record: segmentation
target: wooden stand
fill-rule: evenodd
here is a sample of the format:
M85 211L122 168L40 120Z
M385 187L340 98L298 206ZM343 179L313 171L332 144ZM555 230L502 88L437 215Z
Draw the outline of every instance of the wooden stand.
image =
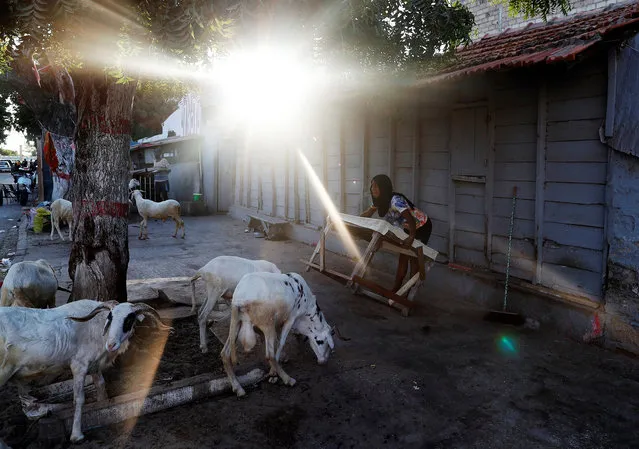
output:
M432 266L438 254L436 251L416 241L411 249L402 245L401 240L396 234L402 235L403 231L377 219L350 216L346 214L339 214L340 219L357 234L372 234L368 246L357 262L350 276L337 272L326 267L326 239L333 225L329 216L326 226L321 232L320 239L309 261L301 260L307 265L306 272L313 268L326 275L343 283L355 293L360 293L400 310L404 316L408 316L410 309L415 305L414 299L425 278L426 274ZM375 253L380 250L406 255L416 260L419 268L417 273L413 276L395 293L370 280L363 277ZM313 261L319 254L319 265Z

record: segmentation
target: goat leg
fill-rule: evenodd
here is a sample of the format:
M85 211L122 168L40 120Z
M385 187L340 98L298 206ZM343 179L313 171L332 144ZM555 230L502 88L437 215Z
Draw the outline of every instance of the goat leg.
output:
M96 373L92 375L92 379L96 389L97 397L97 401L104 401L108 400L108 397L105 386L105 381L101 372Z
M84 384L86 375L88 370L86 366L80 366L73 364L71 368L73 375L73 385L75 409L74 413L72 431L70 439L71 442L76 443L82 441L84 438L81 428L82 408L84 404L85 400Z

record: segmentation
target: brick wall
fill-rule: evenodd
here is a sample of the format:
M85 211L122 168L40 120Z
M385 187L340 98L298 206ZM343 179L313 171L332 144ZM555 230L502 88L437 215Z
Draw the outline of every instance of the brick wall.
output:
M531 22L540 22L542 18L534 18L526 20L520 17L513 17L509 16L507 4L495 4L490 0L461 0L462 3L467 5L475 17L476 26L472 36L473 40L479 40L487 34L496 34L509 28L514 29L520 28ZM599 9L612 4L624 3L628 0L572 0L572 10L568 13L571 15L583 12ZM564 16L560 13L555 16L547 18L550 20L554 17L562 17ZM501 11L501 21L500 18L500 9Z

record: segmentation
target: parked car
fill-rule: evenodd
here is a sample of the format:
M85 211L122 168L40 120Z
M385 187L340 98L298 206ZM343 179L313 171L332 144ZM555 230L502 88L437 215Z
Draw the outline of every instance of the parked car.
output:
M11 172L12 170L12 166L10 162L5 160L0 160L0 172L3 173Z

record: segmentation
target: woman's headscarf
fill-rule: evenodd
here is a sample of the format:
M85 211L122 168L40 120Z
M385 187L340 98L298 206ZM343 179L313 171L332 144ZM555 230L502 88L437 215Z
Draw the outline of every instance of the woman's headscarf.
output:
M373 198L373 204L377 209L380 217L384 217L388 211L392 197L396 195L402 196L412 210L414 209L415 205L402 194L394 191L393 190L392 182L388 176L383 174L374 176L371 182L371 198L372 196L372 182L375 182L379 188L380 194L378 198Z

